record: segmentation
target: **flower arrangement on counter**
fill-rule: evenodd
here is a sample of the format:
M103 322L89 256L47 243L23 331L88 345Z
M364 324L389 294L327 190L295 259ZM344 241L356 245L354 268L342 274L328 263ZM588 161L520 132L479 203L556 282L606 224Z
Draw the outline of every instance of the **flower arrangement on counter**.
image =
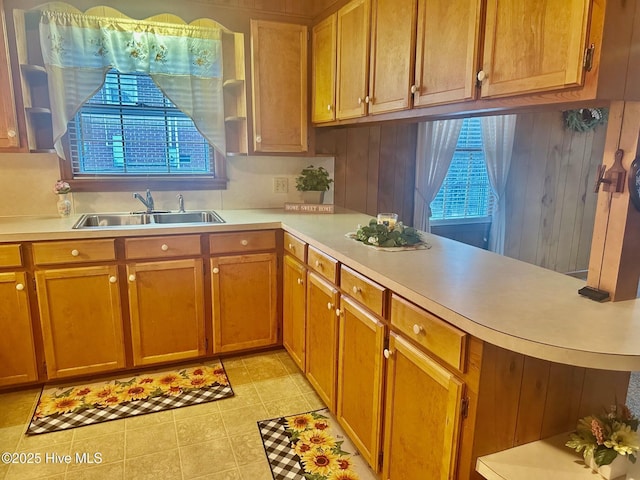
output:
M566 442L566 446L574 449L578 452L582 452L586 461L591 456L598 467L611 464L618 455L627 456L631 462L635 463L637 454L640 449L640 440L637 432L639 421L637 417L633 415L626 405L613 405L609 410L600 415L590 415L579 420L576 431L570 435L570 440Z
M70 184L62 180L57 180L54 186L54 193L57 194L65 194L70 192L71 190Z
M405 227L400 221L390 226L384 223L380 223L375 219L371 219L368 225L363 226L359 224L355 239L369 245L384 247L399 247L420 244L422 240L418 231L411 227Z

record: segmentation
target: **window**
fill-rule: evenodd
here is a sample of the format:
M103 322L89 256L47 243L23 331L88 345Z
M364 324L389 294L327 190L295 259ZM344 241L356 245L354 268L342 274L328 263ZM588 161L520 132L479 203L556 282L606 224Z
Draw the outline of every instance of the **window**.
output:
M193 121L168 100L147 74L124 74L111 69L106 76L104 85L91 99L84 104L68 126L68 138L74 179L86 175L106 174L111 175L214 175L213 149L195 127Z
M432 220L449 220L453 222L465 219L484 219L491 215L494 198L488 178L483 150L480 118L466 118L463 122L454 155L446 177L437 195L431 204Z

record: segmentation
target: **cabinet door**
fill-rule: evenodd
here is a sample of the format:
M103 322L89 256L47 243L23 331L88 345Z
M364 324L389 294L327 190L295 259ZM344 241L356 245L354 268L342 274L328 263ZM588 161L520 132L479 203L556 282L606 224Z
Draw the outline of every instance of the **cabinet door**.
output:
M203 264L201 259L186 259L182 260L128 264L127 269L133 360L135 365L144 365L198 357L205 354L204 288Z
M339 296L337 288L324 280L315 273L309 272L307 279L307 317L306 340L306 376L318 394L332 412L335 412L336 398L337 367L338 349L338 322L336 311L338 307Z
M532 2L528 0L488 0L487 5L485 41L482 71L485 77L482 83L481 96L485 97L542 91L582 85L583 80L583 56L586 43L591 0L543 0Z
M17 132L17 124L10 64L8 54L8 49L5 25L5 18L3 5L3 1L0 0L0 148L19 147L19 140Z
M37 370L27 289L26 276L25 272L0 273L0 329L3 333L0 337L0 386L20 384L37 380Z
M386 392L383 478L410 480L438 479L447 480L455 477L458 442L461 425L461 404L464 385L458 378L404 340L392 333L390 337L388 371Z
M47 369L48 379L89 374L123 368L125 364L122 317L116 266L96 266L90 267L68 268L36 271L37 293Z
M370 37L370 0L353 0L337 12L337 84L336 95L337 99L336 118L341 119L353 118L363 116L367 113L366 105L367 98L369 41Z
M411 87L413 75L415 52L416 0L373 0L372 16L369 93L369 113L373 114L406 109L410 108Z
M283 345L297 365L304 371L305 367L305 318L306 296L306 269L303 264L296 260L291 255L285 255L284 259L283 282Z
M383 353L385 330L384 324L347 297L342 296L340 312L337 417L339 421L364 458L376 472L379 468L378 454L380 449L382 420L382 389L384 368Z
M417 40L416 53L414 106L423 106L470 99L474 96L476 60L478 54L480 14L480 0L462 0L454 2L447 0L418 0Z
M308 150L307 129L307 27L302 25L251 20L252 85L253 89L253 147L256 152L304 152Z
M312 32L312 122L318 123L335 120L336 59L336 33L337 15L333 14L313 27Z
M214 336L214 353L221 353L272 345L278 342L277 321L277 258L275 253L262 253L245 255L216 257L211 259Z

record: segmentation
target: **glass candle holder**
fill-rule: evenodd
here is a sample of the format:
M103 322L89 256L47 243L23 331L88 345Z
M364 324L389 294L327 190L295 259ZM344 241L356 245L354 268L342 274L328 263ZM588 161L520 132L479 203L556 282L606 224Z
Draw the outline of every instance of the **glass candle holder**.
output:
M392 230L395 226L398 220L398 215L394 213L379 213L377 216L377 224L383 224L387 226L389 230Z

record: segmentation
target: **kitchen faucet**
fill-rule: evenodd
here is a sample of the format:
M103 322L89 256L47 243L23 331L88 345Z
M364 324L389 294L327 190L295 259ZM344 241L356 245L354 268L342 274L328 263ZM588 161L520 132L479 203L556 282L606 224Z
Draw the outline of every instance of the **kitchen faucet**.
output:
M184 198L182 194L178 194L177 196L178 202L178 212L181 213L185 213L184 200Z
M149 189L147 189L146 192L146 199L142 197L139 193L135 193L134 192L133 197L139 200L145 205L146 209L146 213L153 213L154 209L154 202L153 198Z

